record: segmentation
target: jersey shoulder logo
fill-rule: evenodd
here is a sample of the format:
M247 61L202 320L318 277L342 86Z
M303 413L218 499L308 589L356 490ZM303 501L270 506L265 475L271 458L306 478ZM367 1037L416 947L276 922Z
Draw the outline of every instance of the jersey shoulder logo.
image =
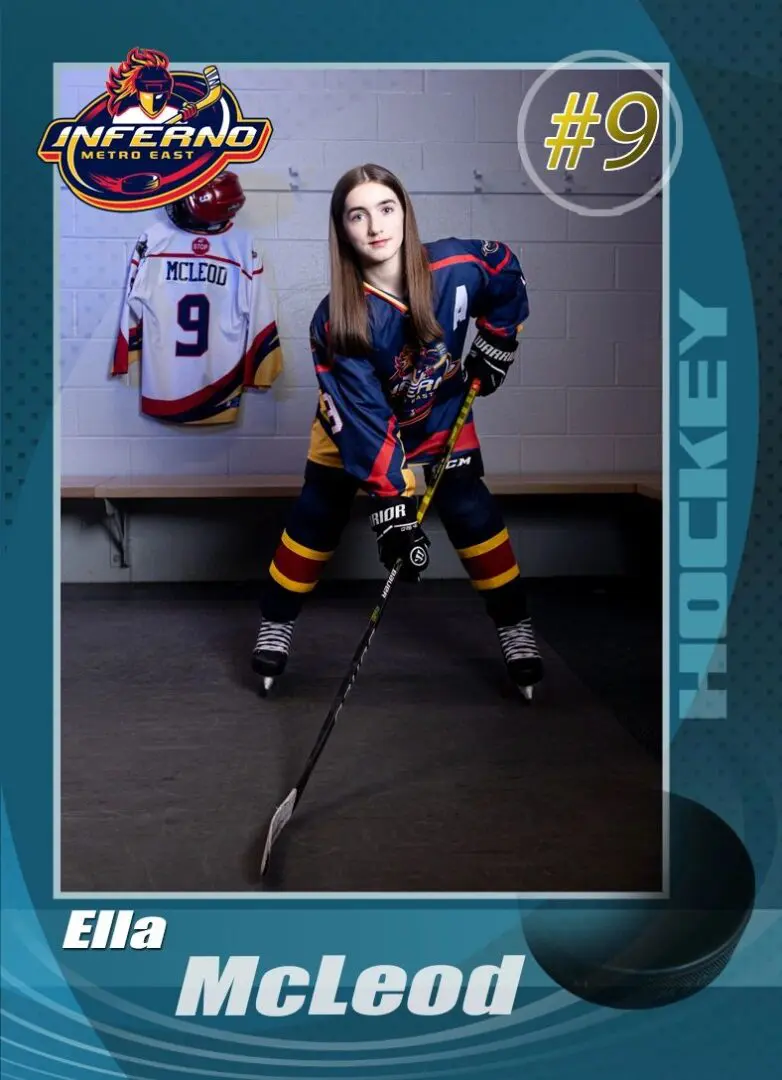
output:
M192 250L194 254L202 256L208 253L210 249L209 241L204 237L196 237L192 243Z
M182 199L213 179L232 162L257 162L266 150L273 128L269 118L245 118L233 92L222 82L217 67L209 64L202 72L170 70L168 55L156 49L132 48L116 69L110 68L104 93L90 102L74 117L54 119L47 127L36 152L43 161L56 165L64 182L79 200L98 208L117 211L135 211L151 209Z
M486 256L494 253L499 250L499 243L495 241L483 241L481 246L482 248L482 253Z

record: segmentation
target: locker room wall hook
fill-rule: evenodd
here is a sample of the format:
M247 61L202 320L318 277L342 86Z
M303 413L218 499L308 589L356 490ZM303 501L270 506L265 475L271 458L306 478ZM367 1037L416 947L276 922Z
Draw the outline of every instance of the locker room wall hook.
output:
M477 192L483 192L483 176L482 172L478 169L473 169L474 185L474 190Z
M296 169L289 165L289 174L290 178L289 183L291 190L298 190L300 185L299 184L299 173Z

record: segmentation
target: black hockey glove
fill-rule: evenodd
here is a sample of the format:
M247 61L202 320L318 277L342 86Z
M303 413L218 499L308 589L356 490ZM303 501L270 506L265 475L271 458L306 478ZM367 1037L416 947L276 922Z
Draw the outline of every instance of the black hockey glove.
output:
M464 361L464 368L469 380L479 378L482 385L478 395L482 397L490 395L502 385L513 361L518 342L515 338L506 339L478 331L471 347Z
M417 582L421 573L429 564L428 548L431 544L416 519L417 501L414 497L397 496L393 498L373 497L370 523L377 537L379 558L389 572L398 558L402 560L401 580Z

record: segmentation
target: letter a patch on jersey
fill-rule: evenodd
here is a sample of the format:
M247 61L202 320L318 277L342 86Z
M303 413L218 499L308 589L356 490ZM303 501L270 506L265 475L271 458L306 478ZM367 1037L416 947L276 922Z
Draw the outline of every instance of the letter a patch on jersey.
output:
M468 318L468 295L465 285L461 284L457 286L455 293L453 330L455 330L460 323Z

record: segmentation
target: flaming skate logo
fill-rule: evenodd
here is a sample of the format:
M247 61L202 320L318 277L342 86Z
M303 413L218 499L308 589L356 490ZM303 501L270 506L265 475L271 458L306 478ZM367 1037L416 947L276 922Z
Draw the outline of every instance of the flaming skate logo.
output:
M233 162L255 162L263 156L273 131L270 119L244 117L234 93L222 82L217 67L209 64L201 73L170 71L168 57L158 50L133 48L118 66L109 70L105 93L89 103L73 118L52 120L42 138L37 153L43 161L57 165L62 179L80 200L98 208L119 211L138 211L162 206L181 199L211 180Z
M394 372L391 377L389 390L394 401L398 402L405 419L399 420L401 424L410 423L420 420L431 411L435 395L443 380L450 378L462 368L459 361L453 359L449 352L441 359L436 349L428 347L416 351L409 345L405 345L399 355L394 358Z

